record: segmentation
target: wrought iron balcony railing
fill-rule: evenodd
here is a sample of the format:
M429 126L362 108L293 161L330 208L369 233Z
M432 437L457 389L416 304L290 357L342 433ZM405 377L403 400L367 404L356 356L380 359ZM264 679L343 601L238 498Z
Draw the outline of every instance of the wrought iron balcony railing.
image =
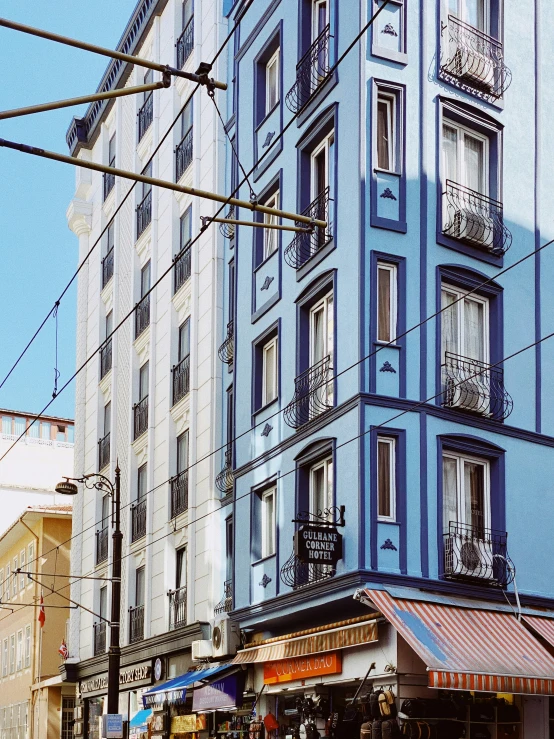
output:
M171 519L184 512L188 509L188 470L184 470L175 476L170 480L171 494Z
M176 156L176 181L178 181L192 162L193 156L193 130L191 127L176 148L175 152Z
M153 121L153 93L151 92L144 102L138 113L138 141L140 142Z
M224 595L221 601L215 606L214 611L214 615L218 615L223 613L227 613L231 612L233 608L232 597L232 580L224 582Z
M445 359L442 368L443 396L443 406L473 413L500 421L508 417L513 409L513 400L504 387L503 370L476 360L457 355L450 352L445 352Z
M107 560L108 556L108 543L109 527L105 526L96 532L96 564L98 565L102 563Z
M152 191L150 190L141 202L136 209L137 238L137 240L150 224L152 219Z
M313 43L298 63L296 69L296 82L286 95L285 102L291 112L296 113L304 107L315 93L331 76L330 55L330 26L327 26Z
M514 571L507 553L507 533L486 528L453 522L449 522L448 532L444 534L444 577L447 579L480 581L484 584L500 587L506 587L508 583L512 581Z
M451 181L446 180L446 189L443 195L443 234L497 256L501 256L510 248L512 241L512 234L504 224L502 203L471 189Z
M215 479L215 485L218 490L225 495L231 493L233 489L234 478L233 465L232 463L233 459L232 449L228 449L225 453L225 461L223 469L218 474Z
M173 383L173 405L174 405L189 393L190 385L190 355L187 355L176 365L172 367Z
M333 380L330 356L327 356L295 378L295 393L293 399L284 409L284 420L291 428L298 428L311 421L326 411L333 407Z
M233 239L235 235L235 224L231 223L220 223L219 226L219 231L223 237L229 239ZM236 218L235 209L234 205L230 207L225 216L226 219L232 220Z
M111 173L103 173L103 199L106 200L113 188L115 184L115 175ZM111 162L109 166L113 166Z
M194 30L193 17L191 17L176 43L177 53L177 68L182 70L182 68L192 53L194 46Z
M171 590L168 592L169 600L169 629L173 630L187 624L187 587L182 587L176 590Z
M332 239L332 231L330 221L330 205L333 201L329 197L330 190L328 186L302 213L314 219L327 221L327 228L314 228L312 232L299 232L284 252L284 258L288 265L296 269L300 268L324 246ZM305 225L296 221L297 226Z
M329 565L323 565L309 564L301 562L293 552L289 558L280 569L280 578L283 583L295 589L328 579L336 574L336 570Z
M147 502L146 500L140 500L136 503L131 505L131 541L134 542L142 538L146 535L146 524Z
M134 438L135 440L145 433L148 427L148 396L147 396L133 406L134 424Z
M133 643L140 641L144 638L144 605L129 608L129 643Z
M453 16L449 14L447 27L442 28L440 76L448 82L463 90L490 102L500 98L511 83L512 75L504 63L503 47L501 42Z
M135 339L139 337L150 324L150 294L148 294L138 302L135 308Z
M114 247L111 248L107 253L102 260L102 289L106 286L112 277L114 272Z
M176 293L182 285L184 285L191 276L191 249L188 243L174 259L174 292Z
M102 347L100 353L100 379L104 378L112 368L112 341L110 338Z
M93 624L94 642L94 656L100 655L106 652L106 621L102 621Z
M110 434L108 431L103 438L99 439L98 444L98 469L101 470L105 467L110 463Z
M227 333L226 338L219 348L218 351L218 355L221 361L229 365L233 364L234 354L234 321L232 320L227 323Z

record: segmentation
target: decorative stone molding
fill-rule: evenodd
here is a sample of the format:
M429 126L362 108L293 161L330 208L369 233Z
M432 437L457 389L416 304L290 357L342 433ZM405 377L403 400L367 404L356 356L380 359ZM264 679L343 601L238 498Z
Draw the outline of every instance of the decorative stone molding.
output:
M172 301L178 317L178 322L180 326L187 317L191 314L191 280L189 279L184 284L172 297Z
M79 198L75 198L71 201L67 210L66 215L68 226L78 237L90 234L91 230L92 212L92 204Z
M152 123L144 134L141 139L137 146L137 153L143 164L144 165L151 155L153 146L153 129L154 127Z
M103 210L107 223L113 217L115 210L115 193L117 185L115 183L108 195L104 201L102 205ZM103 180L102 182L102 189L103 187Z
M113 287L114 281L112 277L104 288L101 293L101 298L105 306L105 310L106 314L113 310Z
M148 430L132 443L132 447L137 459L137 466L140 466L146 462L148 457Z
M112 390L112 381L111 383L112 375L112 370L110 369L105 376L101 379L99 383L99 387L104 396L104 405L111 400Z
M193 180L194 158L193 163L189 166L187 168L179 180L177 184L188 187L193 187ZM187 198L191 199L191 195L178 191L174 191L174 194L179 204L181 204L183 200Z
M191 81L181 77L175 77L173 80L177 92L181 95L182 105L190 96L194 88L194 83ZM187 60L183 68L183 71L190 72L195 72L194 55L196 54L192 53Z
M174 521L177 530L175 532L174 541L175 549L179 549L188 543L187 527L188 519L188 510L178 516Z
M177 436L179 435L189 428L190 418L190 393L186 393L188 394L170 409L171 416L175 424L175 431Z
M138 355L139 359L139 365L142 365L146 360L149 354L150 344L150 326L148 326L135 340L133 344Z
M151 222L143 232L135 244L135 248L139 257L141 269L151 257Z
M144 541L139 541L138 543L140 547L140 551L137 551L138 548L134 550L135 552L135 568L137 569L146 565L146 555L144 547ZM131 546L132 550L133 548L132 544Z
M83 200L87 200L92 184L92 171L88 169L77 167L76 170L76 185L75 198ZM83 150L80 154L79 158L85 161L92 161L92 150Z

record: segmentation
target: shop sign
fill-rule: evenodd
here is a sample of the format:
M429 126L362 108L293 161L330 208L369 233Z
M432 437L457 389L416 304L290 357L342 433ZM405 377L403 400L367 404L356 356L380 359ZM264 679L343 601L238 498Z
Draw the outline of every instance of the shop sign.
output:
M206 710L230 707L235 707L242 704L243 680L242 674L236 673L215 681L208 685L194 690L193 697L193 710Z
M308 677L315 676L342 673L342 656L340 652L331 652L329 653L316 654L302 657L291 658L270 662L264 663L264 684L273 684L298 680L302 680Z
M342 535L333 527L326 526L304 525L299 528L295 533L294 538L294 548L296 557L303 563L312 564L323 564L336 565L337 562L342 559Z
M171 733L191 733L197 731L196 724L196 714L190 714L188 715L176 716L171 719Z
M123 739L123 718L122 714L107 714L102 717L103 720L102 735L108 739Z
M150 685L152 681L152 663L149 661L127 668L120 669L119 678L119 682L120 688L130 688L142 685ZM81 694L101 694L107 692L108 686L108 673L103 674L80 682L80 690Z
M154 693L143 695L143 704L145 708L151 707L156 705L160 705L166 702L171 703L176 703L184 701L186 696L186 688L178 688L171 690L164 690Z

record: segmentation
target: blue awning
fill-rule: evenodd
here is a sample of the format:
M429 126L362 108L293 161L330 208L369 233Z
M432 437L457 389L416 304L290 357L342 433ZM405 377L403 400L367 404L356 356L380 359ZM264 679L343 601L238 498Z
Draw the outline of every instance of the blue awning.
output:
M147 729L147 720L152 714L152 709L143 709L138 712L131 720L129 724L129 728L135 728L144 727L145 732Z
M143 705L146 707L167 702L179 702L184 700L186 695L186 688L194 684L195 682L208 680L222 672L231 668L236 669L236 666L228 664L220 664L200 670L192 670L179 677L170 680L158 686L152 688L143 694Z

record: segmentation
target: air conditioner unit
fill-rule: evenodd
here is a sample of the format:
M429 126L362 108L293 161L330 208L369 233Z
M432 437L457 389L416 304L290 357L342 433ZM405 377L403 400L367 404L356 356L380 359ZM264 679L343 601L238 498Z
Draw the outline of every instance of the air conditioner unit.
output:
M461 79L468 84L476 88L488 93L494 89L495 83L495 67L492 59L488 56L475 50L458 48L452 57L447 63L446 68L448 72Z
M495 235L494 222L492 218L485 214L475 213L464 210L456 210L453 215L452 221L448 226L448 235L455 239L462 240L478 247L491 250L495 247L494 239Z
M494 562L492 544L490 540L475 538L468 538L467 533L452 533L445 539L445 575L449 576L468 577L490 581L495 579L493 566Z
M217 619L213 622L212 629L212 637L211 641L212 647L212 655L215 659L234 655L240 643L240 630L238 625L226 616Z
M191 648L192 658L193 661L198 661L213 657L212 656L212 640L197 640L192 642Z
M469 411L483 415L490 415L490 398L485 384L480 384L477 377L465 380L461 377L454 378L449 376L446 380L445 395L445 406L452 408L456 408Z

